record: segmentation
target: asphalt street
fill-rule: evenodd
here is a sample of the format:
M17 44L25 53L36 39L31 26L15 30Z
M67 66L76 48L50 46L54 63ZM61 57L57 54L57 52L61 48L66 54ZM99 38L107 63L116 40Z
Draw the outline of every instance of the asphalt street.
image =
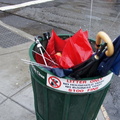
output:
M42 35L45 31L49 32L53 29L55 30L57 34L65 34L72 33L72 34L79 30L81 28L84 30L88 30L89 32L89 38L95 39L97 33L102 30L106 32L111 38L113 41L119 34L120 36L120 0L93 0L92 7L91 5L91 1L89 0L54 0L48 2L31 5L24 7L17 8L8 10L1 10L0 13L0 20L4 23L8 25L12 26L18 29L34 36L38 35ZM120 78L114 75L114 76L111 82L111 86L103 103L106 109L111 120L119 120L120 116ZM0 0L0 8L6 6L18 4L26 2L30 2L30 0L18 0L20 1L12 0Z

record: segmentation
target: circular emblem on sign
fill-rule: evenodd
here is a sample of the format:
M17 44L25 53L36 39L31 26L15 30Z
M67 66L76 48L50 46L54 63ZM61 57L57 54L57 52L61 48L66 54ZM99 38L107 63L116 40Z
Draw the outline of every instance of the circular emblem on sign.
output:
M51 87L55 88L59 88L61 85L61 81L57 78L58 77L52 76L48 78L48 81Z

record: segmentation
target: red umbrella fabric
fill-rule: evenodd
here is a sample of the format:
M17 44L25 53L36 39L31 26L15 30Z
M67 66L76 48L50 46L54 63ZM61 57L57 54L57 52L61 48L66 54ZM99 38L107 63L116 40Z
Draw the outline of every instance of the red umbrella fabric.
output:
M70 37L65 40L63 40L59 37L57 35L54 31L55 30L52 30L52 34L50 39L49 40L47 45L46 50L50 55L55 62L58 63L60 68L67 69L79 64L85 61L91 57L92 53L93 53L92 48L88 40L88 33L87 31L83 32L81 28L79 31L75 33L72 37ZM47 58L49 57L45 54L44 53L45 57L47 57ZM38 60L37 62L43 62L39 60ZM38 55L36 58L37 61L38 57Z

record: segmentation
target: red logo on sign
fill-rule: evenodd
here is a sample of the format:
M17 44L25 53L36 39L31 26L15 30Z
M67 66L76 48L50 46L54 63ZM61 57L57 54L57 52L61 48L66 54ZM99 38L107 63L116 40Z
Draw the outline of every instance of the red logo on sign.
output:
M59 88L61 86L61 82L57 77L53 76L52 76L48 78L48 81L51 86L51 87L55 88Z

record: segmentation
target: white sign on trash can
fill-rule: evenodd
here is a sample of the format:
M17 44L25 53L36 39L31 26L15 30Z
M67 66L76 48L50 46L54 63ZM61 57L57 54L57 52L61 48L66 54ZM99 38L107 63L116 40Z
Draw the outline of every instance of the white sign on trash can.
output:
M108 74L107 76L100 78L89 80L73 80L61 78L48 74L47 75L47 86L51 87L51 88L66 92L75 93L88 93L96 91L106 86L110 81L112 77L113 73Z

